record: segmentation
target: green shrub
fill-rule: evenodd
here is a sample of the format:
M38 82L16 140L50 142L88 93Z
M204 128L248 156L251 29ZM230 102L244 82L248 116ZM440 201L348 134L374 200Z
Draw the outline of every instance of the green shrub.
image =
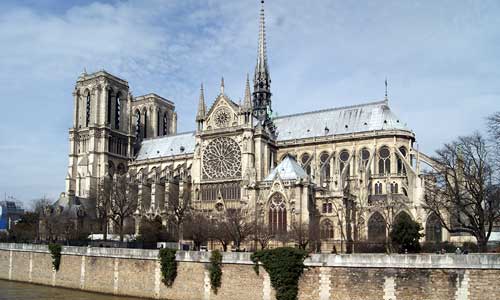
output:
M50 252L52 256L52 261L53 267L55 271L58 271L60 266L61 254L62 249L61 245L57 244L49 244L48 247Z
M305 267L303 263L305 258L307 257L307 252L296 248L284 247L268 250L262 250L252 254L251 259L255 264L254 268L257 274L259 273L259 267L258 262L262 263L264 268L269 274L272 285L276 291L276 300L296 300L298 293L298 282Z
M218 291L218 287L219 289L221 285L222 269L221 271L222 259L222 255L218 250L214 250L211 255L210 259L209 272L211 287L216 295Z
M420 232L422 229L421 225L417 222L412 220L408 215L404 214L396 221L390 233L390 237L392 241L395 245L399 247L399 252L403 253L407 251L411 253L416 253L420 252L421 248L419 241L419 239L424 236Z
M174 249L168 249L160 249L159 254L160 263L161 265L162 281L167 287L171 287L177 275L177 271L176 250Z

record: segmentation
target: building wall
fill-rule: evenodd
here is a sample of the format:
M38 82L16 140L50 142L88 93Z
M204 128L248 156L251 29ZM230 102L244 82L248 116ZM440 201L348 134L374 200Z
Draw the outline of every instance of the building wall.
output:
M64 247L59 272L52 271L51 256L45 245L0 244L0 279L21 281L111 294L175 300L194 299L219 299L224 300L245 299L249 300L266 299L275 299L275 293L270 284L269 277L262 267L259 276L254 272L249 253L224 253L222 285L217 296L211 292L207 268L210 252L179 252L177 258L179 262L177 278L171 288L167 288L161 281L160 265L157 259L158 252L154 250ZM441 300L452 299L496 299L500 293L498 282L500 275L500 255L380 255L313 255L305 261L307 267L299 283L299 299L341 300L356 299L364 300L379 299L390 300L431 299Z

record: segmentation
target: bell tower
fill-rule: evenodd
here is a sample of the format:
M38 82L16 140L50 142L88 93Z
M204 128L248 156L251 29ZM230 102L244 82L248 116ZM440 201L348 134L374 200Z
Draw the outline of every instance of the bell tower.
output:
M66 193L71 196L76 196L82 198L95 199L99 179L108 174L112 175L116 172L121 173L126 172L127 162L130 157L134 136L130 134L130 111L132 97L129 93L129 87L127 82L104 71L100 71L92 74L83 73L78 79L73 94L74 100L73 123L69 131L70 150L68 171L66 178Z

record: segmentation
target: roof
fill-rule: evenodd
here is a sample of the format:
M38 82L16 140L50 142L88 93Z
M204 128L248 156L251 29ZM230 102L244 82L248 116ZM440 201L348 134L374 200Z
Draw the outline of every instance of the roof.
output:
M386 100L375 102L358 105L315 111L279 117L274 119L278 135L278 141L332 135L345 134L378 130L400 130L411 131L390 109Z
M286 156L280 163L276 168L275 167L263 181L273 181L277 175L283 180L291 180L304 179L308 178L308 176L304 169L296 162L294 158L290 156Z
M277 128L278 137L278 141L316 137L328 135L333 135L346 134L379 130L402 130L410 132L410 130L390 109L386 100L382 101L344 107L328 109L285 116L275 118L274 122ZM194 153L195 143L195 131L146 140L141 143L141 147L136 160L151 159L186 154Z
M141 147L137 156L136 160L154 159L155 158L173 156L177 155L194 153L195 143L195 131L191 132L183 133L180 134L145 140L141 142Z

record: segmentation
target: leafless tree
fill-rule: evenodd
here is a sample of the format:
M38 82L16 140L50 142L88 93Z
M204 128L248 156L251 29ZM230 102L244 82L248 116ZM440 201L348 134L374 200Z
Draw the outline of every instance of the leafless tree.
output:
M224 220L222 222L223 227L231 237L235 245L237 250L240 250L241 244L253 233L254 229L254 223L251 217L245 210L239 209L226 209Z
M200 247L207 242L210 238L211 233L214 228L212 222L204 214L200 213L195 213L190 216L186 221L184 230L186 235L189 239L193 240L195 249L200 250Z
M124 232L125 222L132 217L137 207L137 183L133 179L126 175L121 175L115 174L112 181L110 195L111 202L109 206L109 213L110 219L118 229L121 243L124 237Z
M291 240L292 239L296 243L299 248L305 250L311 241L312 240L312 236L310 232L310 228L308 223L296 221L291 223L290 229L288 233Z
M190 215L192 211L189 200L188 194L189 186L188 188L189 183L184 182L181 178L178 183L169 183L171 192L167 198L166 202L168 218L169 222L174 225L177 231L179 241L183 240L184 236L183 229L183 224ZM185 185L183 189L184 191L183 195L179 195L179 185Z
M485 138L478 133L469 136L461 137L451 143L445 144L443 148L438 150L434 159L438 165L435 169L427 174L425 205L428 210L438 216L443 226L451 233L468 233L476 238L479 250L483 252L487 250L487 243L490 237L494 224L500 221L500 184L496 175L497 170L494 166L493 156Z
M210 234L210 238L219 242L223 248L224 253L225 252L227 251L228 247L232 241L232 236L228 230L227 231L228 226L227 228L226 220L222 219L216 219L212 221L212 229Z
M111 217L111 192L113 188L113 178L109 176L105 176L98 181L97 189L96 214L98 222L103 233L103 239L107 240L108 229L108 225Z
M269 245L270 241L274 238L274 236L269 229L269 226L267 226L262 222L260 222L255 225L254 230L254 237L261 247L261 249L266 249Z

